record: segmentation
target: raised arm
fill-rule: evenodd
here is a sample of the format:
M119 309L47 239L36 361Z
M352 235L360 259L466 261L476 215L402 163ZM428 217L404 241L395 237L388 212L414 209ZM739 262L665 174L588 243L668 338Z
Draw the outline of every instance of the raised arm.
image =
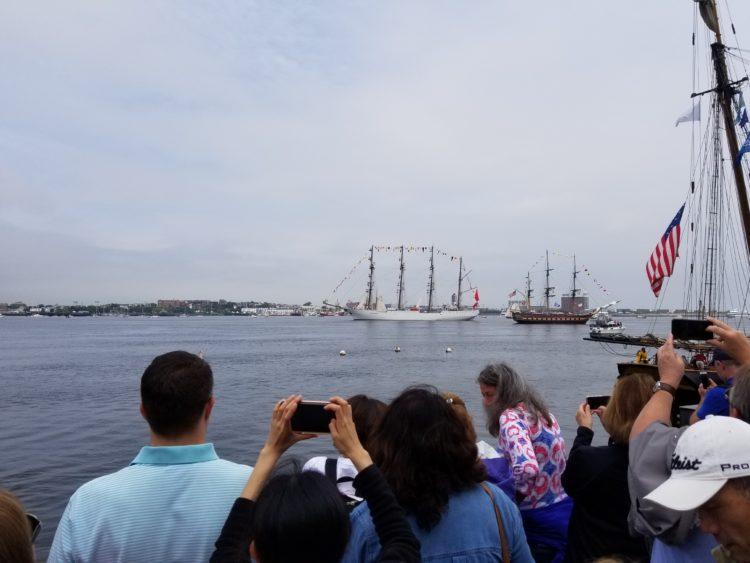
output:
M420 544L406 519L404 510L400 506L385 479L373 462L369 454L359 442L351 412L351 407L344 399L334 396L325 408L336 413L330 424L331 435L334 445L344 457L349 458L356 467L358 474L354 481L355 490L367 503L380 543L381 549L377 562L420 562Z
M291 429L291 419L302 396L298 395L293 395L276 403L273 410L267 440L258 457L256 464L240 497L235 502L226 520L221 533L215 544L215 550L211 558L211 563L228 562L251 562L248 549L254 535L253 522L256 501L280 457L290 446L299 441L315 437L315 435L294 433Z
M666 425L671 425L671 411L674 398L673 394L666 390L657 390L638 415L631 430L630 440L632 440L644 431L654 422L660 422ZM674 350L673 339L671 333L662 347L658 350L658 366L660 382L664 383L676 390L679 386L685 371L684 363Z

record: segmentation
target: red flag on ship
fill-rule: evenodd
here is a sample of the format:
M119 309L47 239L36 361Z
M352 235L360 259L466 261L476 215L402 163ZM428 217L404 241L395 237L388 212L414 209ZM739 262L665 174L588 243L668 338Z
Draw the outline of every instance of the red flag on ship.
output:
M680 223L684 209L684 203L667 228L650 257L646 266L646 272L654 295L658 298L664 278L671 276L678 253L681 233Z
M474 295L474 299L475 301L473 307L473 309L476 309L478 307L479 301L479 296L478 289L475 289Z

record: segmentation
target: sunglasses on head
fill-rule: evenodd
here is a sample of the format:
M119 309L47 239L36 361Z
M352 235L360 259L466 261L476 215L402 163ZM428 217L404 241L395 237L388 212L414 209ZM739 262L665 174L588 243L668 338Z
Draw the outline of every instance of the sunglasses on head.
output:
M33 544L38 536L41 530L42 526L40 519L33 514L27 513L26 515L31 531L31 540Z

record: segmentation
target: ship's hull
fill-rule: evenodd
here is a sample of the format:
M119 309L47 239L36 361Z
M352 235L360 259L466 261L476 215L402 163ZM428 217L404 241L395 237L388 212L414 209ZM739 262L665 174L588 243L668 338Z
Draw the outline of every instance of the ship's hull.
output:
M591 317L593 313L577 314L573 314L553 312L513 312L513 319L516 323L523 324L586 324Z
M380 311L361 309L354 309L350 311L355 320L402 321L466 321L474 319L480 312L477 310L447 310L430 312L426 312L403 310L396 310Z

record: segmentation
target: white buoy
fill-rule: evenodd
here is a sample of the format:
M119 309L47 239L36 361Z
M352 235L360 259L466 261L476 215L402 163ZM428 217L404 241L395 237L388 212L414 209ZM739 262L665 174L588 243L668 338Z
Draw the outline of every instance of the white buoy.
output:
M452 353L453 351L451 347L446 347L445 352L446 353Z
M342 357L347 355L347 352L345 350L341 350L339 353L340 357L341 355Z
M394 348L394 352L399 353L401 350L399 346L397 346Z

